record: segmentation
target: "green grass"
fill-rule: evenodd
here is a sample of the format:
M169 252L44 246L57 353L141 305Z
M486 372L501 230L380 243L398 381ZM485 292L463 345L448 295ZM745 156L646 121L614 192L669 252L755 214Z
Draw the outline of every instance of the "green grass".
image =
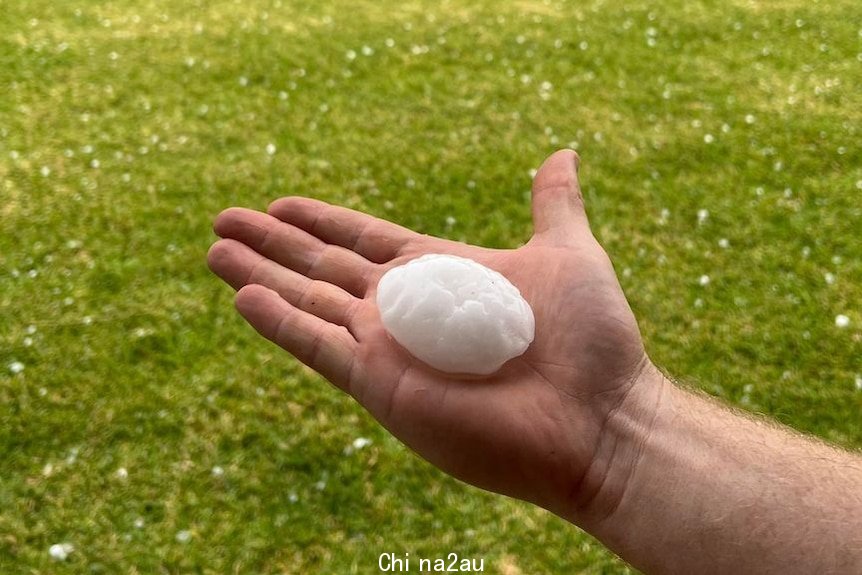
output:
M0 455L0 572L12 573L373 573L384 550L436 557L451 551L485 559L487 571L505 573L623 573L628 569L589 537L542 511L464 486L417 460L344 396L251 331L232 309L232 294L204 266L212 216L229 204L260 208L279 195L304 194L364 210L428 233L485 245L516 246L529 235L529 173L555 148L572 145L583 155L583 183L594 230L613 257L654 359L676 376L723 399L848 447L862 447L862 306L862 6L856 1L600 1L299 2L295 0L183 2L5 0L0 3ZM65 563L50 560L48 546L65 541L76 547ZM348 456L343 451L358 436L374 444ZM836 314L849 315L849 328L835 327Z

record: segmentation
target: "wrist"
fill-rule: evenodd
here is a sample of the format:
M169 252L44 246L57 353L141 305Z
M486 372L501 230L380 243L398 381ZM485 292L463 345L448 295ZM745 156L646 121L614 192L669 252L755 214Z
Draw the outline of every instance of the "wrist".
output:
M647 357L632 381L614 397L602 410L601 423L595 449L587 469L576 483L571 494L567 519L585 528L604 523L614 515L635 480L636 470L642 461L644 449L653 431L658 414L668 403L672 384Z

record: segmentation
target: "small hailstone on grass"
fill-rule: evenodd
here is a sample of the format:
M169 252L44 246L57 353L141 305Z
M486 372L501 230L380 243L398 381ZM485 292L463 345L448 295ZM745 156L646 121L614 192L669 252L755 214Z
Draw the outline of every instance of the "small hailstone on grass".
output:
M835 280L835 275L829 272L824 273L824 280L826 284L830 285L834 284Z
M535 320L532 310L515 286L501 274L470 259L447 255L429 254L389 270L378 283L377 302L384 327L407 351L430 366L445 372L488 375L495 372L507 361L524 353L534 338Z
M705 209L699 209L697 213L697 221L700 225L704 224L709 217L709 211Z
M58 543L50 546L48 551L51 558L57 561L65 561L74 550L74 546L70 543Z
M277 149L276 148L275 144L271 143L268 143L265 149L267 154L271 156L275 154Z
M707 286L710 282L710 277L707 275L701 275L698 281L699 285L702 286Z
M862 376L858 375L856 375L854 380L855 386L858 391L862 391Z
M19 361L14 361L9 363L8 367L9 371L13 374L18 374L22 372L25 368L24 364Z
M211 471L212 475L215 477L220 477L224 475L224 469L220 466L214 466Z
M729 242L726 238L722 238L718 240L718 246L723 249L725 249L729 248Z
M128 472L126 468L122 467L118 468L115 474L118 479L123 480L127 479L128 477Z
M143 528L145 524L145 520L144 519L139 517L134 520L133 524L136 529L141 529Z
M841 328L847 328L850 324L850 318L844 314L840 314L835 317L835 323L836 327Z
M713 135L709 133L707 133L704 137L704 142L708 144L714 143L715 139Z
M186 543L190 541L192 536L190 531L186 530L181 530L176 534L175 538L177 542L182 543Z
M369 445L371 445L372 441L370 439L362 437L358 437L352 442L352 446L355 450L359 450Z

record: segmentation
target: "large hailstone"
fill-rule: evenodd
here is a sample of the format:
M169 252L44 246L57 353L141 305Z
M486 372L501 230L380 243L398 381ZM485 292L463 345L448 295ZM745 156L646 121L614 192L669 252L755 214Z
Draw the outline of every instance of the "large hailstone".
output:
M437 254L428 254L390 270L378 281L377 300L383 325L396 341L416 357L432 367L445 372L488 375L495 372L507 361L524 353L534 338L535 322L533 312L516 287L499 273L467 258Z

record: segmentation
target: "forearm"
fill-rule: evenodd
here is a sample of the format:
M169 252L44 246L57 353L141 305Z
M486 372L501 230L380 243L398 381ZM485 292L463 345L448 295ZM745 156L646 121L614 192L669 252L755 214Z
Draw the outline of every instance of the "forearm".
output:
M678 388L655 371L644 376L652 379L641 384L642 397L629 399L636 412L624 406L609 418L604 434L614 438L605 442L603 464L596 465L605 475L588 504L571 518L637 567L649 573L688 573L765 572L790 573L862 573L862 458L842 452L765 421L733 412L711 400Z

